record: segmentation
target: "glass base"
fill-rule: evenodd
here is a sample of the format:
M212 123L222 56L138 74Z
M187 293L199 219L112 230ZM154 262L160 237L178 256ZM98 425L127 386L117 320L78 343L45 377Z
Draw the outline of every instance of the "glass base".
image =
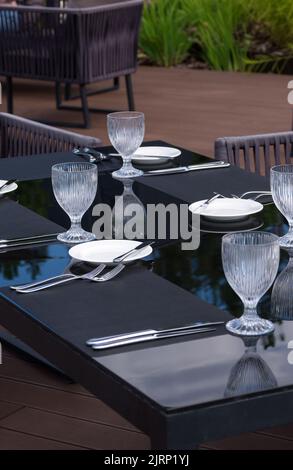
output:
M112 173L112 177L113 177L117 179L127 179L139 177L143 175L144 174L143 171L140 170L133 167L132 165L128 165L127 167L123 167L117 171L116 171Z
M58 235L57 239L62 242L65 243L72 244L76 244L83 243L96 240L95 234L87 232L81 228L78 230L73 230L71 229L68 231L59 235Z
M235 335L248 336L257 336L266 335L274 331L274 327L273 323L268 320L263 319L257 316L258 315L251 317L244 315L241 318L232 320L226 324L226 329L231 333Z

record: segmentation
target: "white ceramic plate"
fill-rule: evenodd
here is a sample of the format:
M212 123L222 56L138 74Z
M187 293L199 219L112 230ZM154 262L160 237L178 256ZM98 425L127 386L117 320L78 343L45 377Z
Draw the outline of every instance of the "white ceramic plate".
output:
M173 159L178 157L181 155L181 151L179 149L168 147L161 147L149 146L147 147L140 147L135 153L132 157L132 161L135 163L140 163L146 165L148 165L166 162Z
M248 199L224 198L219 198L210 203L206 208L199 208L205 201L205 200L194 202L189 208L192 213L197 213L206 218L212 220L224 222L225 221L233 221L240 220L254 214L261 212L263 209L263 205L256 201Z
M18 185L15 183L14 183L7 186L1 190L0 191L0 196L7 194L14 191L18 188ZM0 188L6 181L4 180L0 180Z
M73 259L94 264L102 264L112 265L114 259L122 255L139 246L140 242L124 240L100 240L77 245L69 250L69 254ZM127 264L144 258L152 253L152 247L146 247L143 251L138 254L131 255L124 263Z

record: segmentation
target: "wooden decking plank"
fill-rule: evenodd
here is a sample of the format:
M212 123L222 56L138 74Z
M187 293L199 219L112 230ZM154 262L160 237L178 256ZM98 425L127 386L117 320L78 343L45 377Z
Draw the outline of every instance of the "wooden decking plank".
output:
M137 429L93 396L85 396L38 386L21 382L16 383L13 381L1 378L0 381L0 400L13 402L18 407L25 406L64 415L70 417L108 425L139 432ZM0 418L1 416L1 401L0 402Z
M8 429L61 442L76 446L88 447L92 449L101 449L110 450L114 449L125 450L130 450L147 449L150 445L147 437L139 433L81 420L71 418L52 413L37 410L28 408L23 409L1 421L1 428Z

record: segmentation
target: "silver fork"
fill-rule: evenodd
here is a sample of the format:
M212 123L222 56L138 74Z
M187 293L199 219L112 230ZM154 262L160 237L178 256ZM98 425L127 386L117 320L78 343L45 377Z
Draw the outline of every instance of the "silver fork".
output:
M254 194L258 195L253 199L256 200L261 197L266 195L270 195L272 194L271 191L249 191L239 196L232 194L231 194L233 198L242 199L246 196L250 194Z
M47 282L46 284L38 285L34 287L28 287L24 288L18 287L16 287L13 289L19 293L25 294L32 293L40 291L63 284L76 280L88 280L92 281L97 276L106 268L106 265L102 264L103 265L100 265L92 271L91 272L81 276L72 275L70 278L66 278L55 282Z
M121 273L126 267L126 265L122 263L120 263L120 264L104 275L99 277L95 277L95 278L91 280L94 282L105 282L109 281L113 279Z
M63 273L52 277L35 282L31 283L23 284L25 285L10 286L10 289L15 290L19 289L23 290L27 288L31 288L39 286L43 284L46 284L56 280L62 280L68 278L72 278L76 276L76 275L71 272L71 268L76 264L76 261L72 259L65 269Z

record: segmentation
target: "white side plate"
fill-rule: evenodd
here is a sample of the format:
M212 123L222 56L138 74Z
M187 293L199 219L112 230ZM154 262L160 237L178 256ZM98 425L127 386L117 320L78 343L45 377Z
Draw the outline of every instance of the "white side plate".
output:
M135 163L139 163L141 164L148 165L166 162L180 156L182 152L178 149L169 147L160 147L150 146L148 147L140 147L135 153L132 157L132 161Z
M114 259L122 255L139 246L140 242L124 240L100 240L77 245L69 250L69 254L73 259L94 264L102 264L112 265ZM146 247L143 251L138 254L135 253L129 257L125 263L127 264L144 258L152 253L152 247Z
M198 201L192 204L189 208L192 213L199 214L207 219L224 222L225 221L233 221L240 220L254 214L261 212L263 209L263 205L256 201L248 199L220 198L215 200L211 203L205 208L200 207L205 201Z
M18 185L15 183L13 183L0 190L0 196L10 193L14 191L18 188ZM1 186L1 185L5 184L6 181L4 180L0 180L0 188Z

